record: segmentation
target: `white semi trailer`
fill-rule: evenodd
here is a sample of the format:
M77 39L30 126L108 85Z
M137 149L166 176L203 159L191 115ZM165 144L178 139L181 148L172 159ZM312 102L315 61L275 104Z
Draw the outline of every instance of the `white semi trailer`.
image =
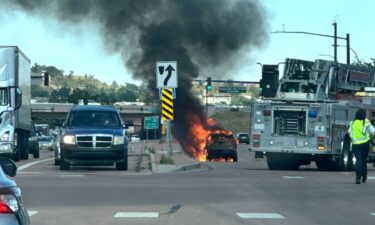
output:
M21 159L28 159L29 155L29 141L30 133L32 128L31 119L30 101L31 97L30 89L31 79L31 65L30 61L24 53L16 46L0 46L0 155L12 157L15 161L19 161Z

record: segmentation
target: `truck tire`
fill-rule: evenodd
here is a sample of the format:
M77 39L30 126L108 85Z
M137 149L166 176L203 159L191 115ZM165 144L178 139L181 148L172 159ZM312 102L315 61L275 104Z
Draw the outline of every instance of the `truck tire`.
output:
M61 155L60 162L60 170L69 170L70 168L70 163L64 160L64 159Z
M291 155L283 153L268 153L266 154L267 158L267 164L269 169L272 170L298 170L300 164L299 164L297 159Z
M21 149L21 159L27 160L29 157L29 132L20 132Z
M33 158L35 159L38 159L40 157L39 148L38 149L37 148L33 154Z
M128 170L128 158L126 158L128 157L124 158L124 161L120 163L116 163L116 169L120 171L124 171Z
M334 171L336 168L335 163L332 161L328 159L330 158L326 157L323 157L319 158L315 160L316 166L317 166L319 170L324 171Z

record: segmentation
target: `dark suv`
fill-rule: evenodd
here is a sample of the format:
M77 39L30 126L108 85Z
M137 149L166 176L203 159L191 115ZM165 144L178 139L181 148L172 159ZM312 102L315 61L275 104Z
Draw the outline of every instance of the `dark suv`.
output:
M72 108L66 120L63 125L63 129L60 142L61 153L60 164L60 170L69 170L71 164L115 164L118 170L127 170L128 164L128 141L125 134L125 128L122 123L119 114L115 108L110 106L102 106L80 105Z

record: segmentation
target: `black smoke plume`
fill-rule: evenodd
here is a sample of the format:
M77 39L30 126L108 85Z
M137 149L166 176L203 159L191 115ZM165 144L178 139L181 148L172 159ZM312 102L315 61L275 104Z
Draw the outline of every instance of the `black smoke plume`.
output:
M189 137L194 136L188 128L192 125L188 115L192 113L197 116L204 126L208 127L202 106L199 102L190 92L192 86L191 80L200 77L200 69L205 68L205 72L215 68L220 68L221 74L203 74L202 78L210 76L214 78L221 77L234 68L226 68L227 62L242 57L254 48L260 47L267 39L267 22L265 10L260 4L258 0L60 0L56 1L44 0L8 0L2 5L10 10L22 10L33 16L38 16L46 20L54 18L67 26L74 26L79 22L93 22L99 26L104 43L110 51L120 52L124 59L124 65L131 69L134 79L140 79L148 84L150 89L157 97L157 91L155 83L155 61L178 61L179 84L175 106L174 136L184 145L189 143Z

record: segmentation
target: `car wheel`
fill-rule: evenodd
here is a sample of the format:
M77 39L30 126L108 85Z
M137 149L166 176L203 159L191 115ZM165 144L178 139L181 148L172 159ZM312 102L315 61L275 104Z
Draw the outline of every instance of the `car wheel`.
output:
M238 158L237 160L237 154L232 157L233 161L233 162L237 162Z
M126 157L123 162L119 163L116 163L116 169L120 171L124 171L128 170L128 161L127 157Z
M70 163L66 161L61 157L60 162L60 170L69 170L70 168Z
M54 161L54 165L56 166L60 165L60 161L56 159Z

